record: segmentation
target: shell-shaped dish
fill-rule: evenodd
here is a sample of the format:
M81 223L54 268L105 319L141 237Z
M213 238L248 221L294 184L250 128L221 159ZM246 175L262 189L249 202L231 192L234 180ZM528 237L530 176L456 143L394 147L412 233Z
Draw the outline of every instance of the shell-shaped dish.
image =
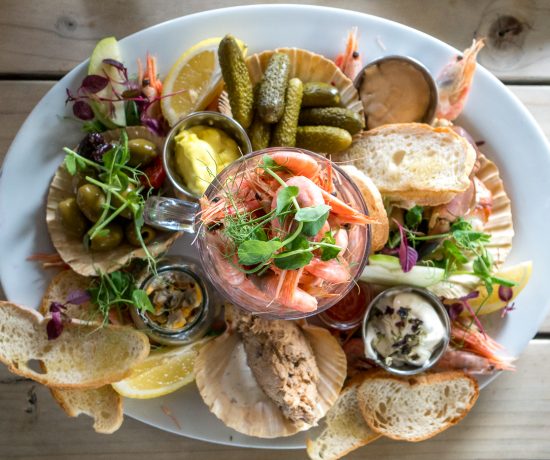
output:
M500 176L497 166L491 161L481 154L479 158L480 162L480 168L476 175L477 177L487 188L491 193L493 201L492 207L492 211L487 222L484 227L484 231L491 235L491 240L486 246L493 259L496 268L499 268L503 263L511 250L514 233L511 205L510 199L506 193L503 182Z
M363 107L352 81L329 59L321 55L305 50L297 48L280 48L273 50L269 50L254 54L245 59L253 86L260 81L271 57L275 53L283 53L288 55L290 59L290 71L289 78L297 77L304 82L323 82L331 84L339 90L341 97L341 105L358 113L363 113ZM231 116L231 110L225 90L219 98L218 109L221 113Z
M248 365L244 346L238 334L229 327L225 333L202 348L195 363L196 381L201 396L208 407L225 425L245 435L266 438L289 436L311 427L305 423L294 423L284 417L275 403L265 394L257 383L251 369ZM302 329L312 348L320 374L317 390L319 395L317 420L321 419L335 402L342 388L346 375L346 361L345 354L335 338L325 329L313 326L305 325Z
M47 198L46 215L46 221L49 233L53 244L62 259L66 263L78 274L84 276L96 276L98 272L109 273L119 269L133 259L146 257L143 248L135 247L127 243L123 243L113 250L101 252L94 252L86 249L81 239L66 232L57 216L57 206L62 200L74 196L73 187L73 178L62 163L57 170L50 185ZM149 252L155 257L165 252L181 234L176 232L166 233L159 233L154 241L148 245ZM128 139L139 138L145 138L153 141L161 150L163 141L149 132L145 127L132 127L127 129ZM111 141L119 138L120 130L104 133L104 139Z

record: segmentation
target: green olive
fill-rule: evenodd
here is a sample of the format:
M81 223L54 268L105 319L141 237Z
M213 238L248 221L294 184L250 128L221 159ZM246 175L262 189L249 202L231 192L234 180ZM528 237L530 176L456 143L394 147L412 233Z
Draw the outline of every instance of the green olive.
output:
M136 188L132 183L128 183L127 188L123 191L119 193L122 197L127 198L130 193L136 189ZM123 205L123 201L119 198L113 194L111 201L112 207L117 208ZM118 215L127 219L131 219L133 216L131 209L127 207Z
M111 250L119 246L122 241L123 237L123 232L122 227L116 223L112 223L104 228L108 232L101 232L92 239L90 243L90 246L93 251L106 251Z
M57 215L66 231L74 235L81 237L86 231L88 227L88 222L78 206L75 197L71 197L64 200L59 203L57 209Z
M140 247L141 243L137 236L137 233L135 228L135 224L136 223L132 222L127 225L125 231L126 239L132 246ZM143 225L140 230L141 235L144 243L148 244L155 238L156 234L155 230L147 225Z
M91 177L95 179L98 179L97 175L97 171L91 168L78 172L72 178L72 184L74 193L76 194L78 190L81 186L89 183L86 178L86 176Z
M103 207L105 203L105 195L100 188L92 184L86 184L79 187L77 192L76 201L80 209L83 213L90 221L95 222L99 219L103 211Z
M144 166L150 163L158 154L156 146L153 142L145 139L133 139L128 141L129 152L130 154L130 159L127 165L134 167L140 166Z

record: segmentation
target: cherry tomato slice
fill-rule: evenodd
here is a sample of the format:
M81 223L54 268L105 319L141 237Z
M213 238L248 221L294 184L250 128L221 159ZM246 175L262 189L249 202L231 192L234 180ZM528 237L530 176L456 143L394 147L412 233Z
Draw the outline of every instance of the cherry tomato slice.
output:
M143 171L148 178L142 177L141 178L142 185L156 189L160 188L164 182L166 178L166 172L163 165L162 158L159 156L157 156L152 165L149 166Z

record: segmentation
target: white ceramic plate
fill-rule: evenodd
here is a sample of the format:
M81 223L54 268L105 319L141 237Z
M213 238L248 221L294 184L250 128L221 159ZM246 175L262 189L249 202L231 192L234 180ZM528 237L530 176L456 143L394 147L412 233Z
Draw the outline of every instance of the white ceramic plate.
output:
M459 121L476 139L485 141L483 151L498 164L512 200L516 233L513 250L507 263L511 264L530 259L535 263L531 281L516 303L517 309L503 320L495 319L491 329L494 337L514 355L519 355L536 332L550 306L550 298L546 292L550 271L550 247L543 235L546 231L550 206L547 184L550 179L550 149L543 134L532 117L516 98L488 71L478 66L469 100ZM351 26L359 26L361 50L366 61L390 54L408 55L422 62L435 74L457 53L455 49L427 35L402 25L375 17L344 10L298 5L270 5L222 9L179 18L139 32L121 41L122 55L131 72L135 72L135 61L149 51L157 56L161 75L165 75L171 65L184 50L203 39L231 33L245 41L253 52L285 46L297 46L334 57L344 45L344 37ZM8 299L35 309L52 274L25 260L31 253L52 251L45 223L45 198L48 185L55 170L63 158L61 147L74 145L82 135L75 122L62 118L70 114L65 107L65 87L76 89L84 76L87 62L75 68L50 90L29 116L16 137L5 160L0 186L0 278ZM164 430L206 441L252 447L293 448L304 447L304 434L273 440L249 438L228 429L207 410L193 384L167 397L148 401L125 400L125 412L129 415ZM173 252L192 253L189 237L178 242ZM162 410L168 408L179 423L180 427Z

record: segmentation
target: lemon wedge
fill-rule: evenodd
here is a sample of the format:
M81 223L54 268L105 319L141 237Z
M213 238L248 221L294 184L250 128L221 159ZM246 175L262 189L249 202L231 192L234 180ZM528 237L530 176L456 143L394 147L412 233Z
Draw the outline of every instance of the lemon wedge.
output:
M517 283L513 288L513 296L510 302L514 300L517 296L526 286L530 278L532 271L532 261L527 261L504 269L496 274L497 277ZM485 286L480 286L476 289L479 291L479 296L469 301L469 303L479 316L495 312L501 309L505 306L505 302L499 299L498 292L498 287L497 285L489 297Z
M200 349L211 338L206 338L191 344L175 348L170 348L154 351L141 363L132 369L132 373L128 378L112 384L113 388L124 397L136 399L147 399L159 397L176 391L194 380L194 363Z
M221 72L218 60L217 52L221 37L202 40L183 53L172 67L163 83L161 106L162 114L172 127L180 119L192 112L204 109L218 96L222 88ZM240 41L239 44L244 51L245 45Z

